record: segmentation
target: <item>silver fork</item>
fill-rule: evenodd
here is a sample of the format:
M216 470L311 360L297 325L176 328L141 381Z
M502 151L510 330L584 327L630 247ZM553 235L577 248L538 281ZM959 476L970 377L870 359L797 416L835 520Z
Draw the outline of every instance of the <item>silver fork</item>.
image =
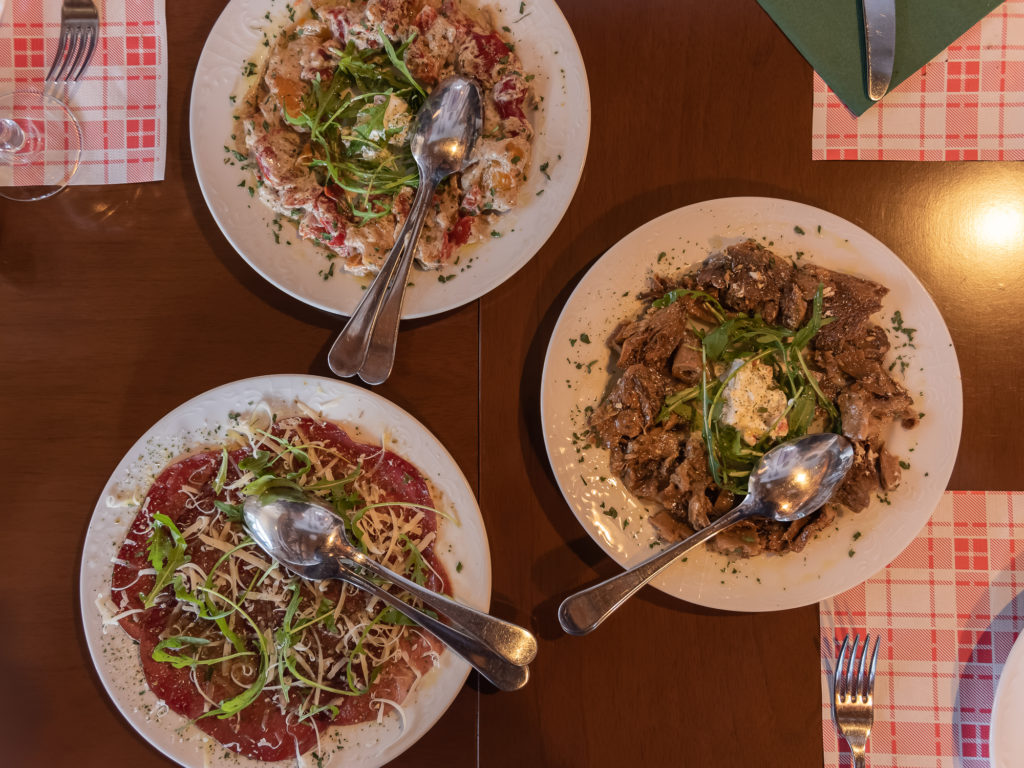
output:
M851 646L849 634L844 638L834 672L833 683L834 717L839 730L848 743L854 758L855 768L866 768L866 746L873 722L873 696L879 641L876 637L869 668L865 669L870 639L869 633L865 638L862 651L858 660L859 635L854 635Z
M92 0L62 0L61 17L61 31L56 54L52 65L44 80L48 82L77 82L89 63L97 45L99 26L99 14Z

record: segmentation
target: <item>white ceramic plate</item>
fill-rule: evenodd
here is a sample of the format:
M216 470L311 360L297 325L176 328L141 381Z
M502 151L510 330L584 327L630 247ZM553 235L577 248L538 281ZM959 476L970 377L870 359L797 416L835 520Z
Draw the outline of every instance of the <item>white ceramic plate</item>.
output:
M376 394L333 379L294 375L278 375L241 380L204 393L172 411L141 437L115 469L96 506L85 541L80 578L80 596L85 633L92 659L107 691L122 714L145 739L170 758L189 768L217 767L250 768L267 765L226 751L181 717L161 706L143 679L138 648L118 625L104 626L95 599L108 593L114 558L136 513L136 507L161 469L180 454L217 443L231 423L230 414L247 413L263 402L279 415L297 415L296 400L344 427L356 440L385 445L417 466L437 491L437 507L454 516L456 523L440 520L436 552L449 573L455 597L484 611L489 605L491 582L490 558L485 530L473 492L453 458L426 428L406 412ZM469 664L447 651L405 702L405 725L392 713L383 722L331 728L322 742L331 756L323 765L369 768L386 764L414 743L440 718L460 690L469 672ZM123 501L134 497L136 506Z
M992 768L1020 768L1024 763L1024 730L1021 726L1024 722L1024 632L1016 640L1001 674L996 692L991 719L990 742L990 759Z
M585 408L598 405L608 384L612 354L604 342L621 319L635 316L642 303L633 297L653 271L670 275L702 261L709 253L752 236L783 255L796 255L827 267L874 279L891 289L876 320L889 330L894 311L900 310L906 327L916 328L915 348L894 349L910 363L903 377L924 417L914 430L895 429L888 442L892 451L910 461L900 488L889 495L889 504L876 499L862 514L846 514L799 553L732 560L699 548L661 574L652 584L669 594L705 606L742 611L778 610L814 603L862 582L895 558L921 529L940 500L953 466L961 430L962 398L959 367L949 334L933 301L913 274L889 249L862 229L832 214L802 204L766 198L731 198L690 205L659 217L623 238L592 266L568 300L549 342L542 382L542 420L548 456L562 492L582 526L608 554L626 568L651 556L656 537L647 519L649 508L610 476L607 451L592 447L579 435L586 427ZM889 331L894 347L907 338Z
M478 6L492 8L497 28L507 25L526 72L537 75L531 83L537 96L544 99L531 117L536 130L530 172L518 206L500 219L495 228L502 236L463 250L460 264L437 272L413 271L403 309L403 317L412 318L442 313L478 298L504 282L529 261L554 231L573 197L586 157L590 126L590 100L583 60L569 26L553 0L480 0ZM275 243L272 212L237 185L252 174L240 170L224 149L236 129L230 97L241 98L249 86L241 71L246 61L258 62L267 49L262 44L265 29L272 35L288 22L285 0L230 0L210 33L197 66L190 106L191 147L199 184L212 215L234 248L260 275L295 298L326 311L351 315L369 279L339 273L325 281L318 273L328 266L322 251L311 243L300 241L293 225L286 222ZM309 6L300 1L294 4L300 14ZM440 282L438 274L456 277Z

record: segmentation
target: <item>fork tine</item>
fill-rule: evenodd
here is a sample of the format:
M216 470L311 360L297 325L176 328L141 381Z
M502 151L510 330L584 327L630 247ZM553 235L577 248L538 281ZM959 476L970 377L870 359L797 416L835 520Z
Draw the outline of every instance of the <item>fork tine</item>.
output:
M89 27L86 30L86 46L84 55L80 66L70 79L77 82L81 77L92 58L96 47L98 34L96 29Z
M859 643L859 634L855 634L852 643L847 673L846 674L846 696L848 700L854 699L857 694L857 680L855 676Z
M855 694L858 701L867 702L867 678L865 674L865 666L867 658L869 654L870 642L870 633L866 634L858 668L855 687Z
M75 49L73 58L71 58L66 74L67 81L73 81L78 79L74 74L79 65L80 60L83 58L87 45L86 39L87 29L80 27L76 31L76 39L77 45Z
M844 694L843 690L845 681L844 665L850 639L848 634L844 638L837 661L833 676L834 699L839 702Z
M55 55L50 69L44 79L46 81L51 81L55 80L54 73L59 64L66 61L67 51L66 49L68 41L68 29L62 25L61 31Z
M64 58L58 71L54 77L54 81L66 80L69 69L68 65L71 63L73 57L80 48L80 34L78 29L74 27L69 27L67 36L68 42L64 54Z
M873 697L875 679L880 637L876 637L876 639L870 666L866 690L868 697Z

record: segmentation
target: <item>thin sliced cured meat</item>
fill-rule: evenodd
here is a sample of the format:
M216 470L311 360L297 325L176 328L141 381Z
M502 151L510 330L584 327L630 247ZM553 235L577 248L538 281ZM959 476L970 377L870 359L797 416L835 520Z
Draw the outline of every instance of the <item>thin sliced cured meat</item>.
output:
M359 488L372 488L376 503L358 506L379 510L376 531L390 540L386 555L398 570L420 561L428 566L420 576L432 590L450 592L449 580L434 550L437 519L428 482L413 464L389 450L356 441L337 425L304 417L276 421L257 447L209 450L182 458L165 468L150 488L115 559L110 589L123 629L138 642L144 676L154 695L228 749L263 762L281 760L313 750L324 728L373 720L404 700L418 679L431 669L444 647L431 635L394 618L379 602L338 582L311 583L289 575L247 540L239 522L230 520L226 510L238 509L242 487L255 478L254 466L279 453L274 474L304 482L335 482L348 475L359 477ZM161 591L152 596L158 576L149 554L154 541L159 545L157 563L164 572ZM359 497L354 482L342 487L347 498ZM258 689L236 713L231 703ZM366 649L371 642L384 660L378 664ZM296 455L314 457L316 461L294 460ZM155 659L168 655L181 663ZM175 557L176 569L165 567ZM173 537L165 521L177 529ZM219 617L227 628L215 626Z

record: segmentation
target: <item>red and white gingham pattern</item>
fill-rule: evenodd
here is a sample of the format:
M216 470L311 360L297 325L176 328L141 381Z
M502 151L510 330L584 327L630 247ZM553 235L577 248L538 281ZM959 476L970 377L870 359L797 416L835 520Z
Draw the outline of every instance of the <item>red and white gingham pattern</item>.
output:
M926 65L857 119L844 106L816 72L814 76L814 98L812 136L812 158L816 160L1024 160L1024 0L1007 0Z
M831 715L830 677L838 649L847 632L881 636L875 695L875 722L869 742L869 764L874 768L989 768L988 743L990 718L997 680L1015 639L1024 624L1024 493L982 492L947 492L922 534L884 570L861 585L820 604L824 765L828 768L853 766L846 742L839 738Z
M82 162L72 184L134 183L164 179L166 149L167 54L164 0L94 0L99 10L101 23L97 48L82 80L65 94L83 130ZM60 0L10 0L0 22L0 91L44 88L43 79L55 55L60 29ZM13 183L32 184L31 177L18 177ZM13 181L0 175L0 185Z

